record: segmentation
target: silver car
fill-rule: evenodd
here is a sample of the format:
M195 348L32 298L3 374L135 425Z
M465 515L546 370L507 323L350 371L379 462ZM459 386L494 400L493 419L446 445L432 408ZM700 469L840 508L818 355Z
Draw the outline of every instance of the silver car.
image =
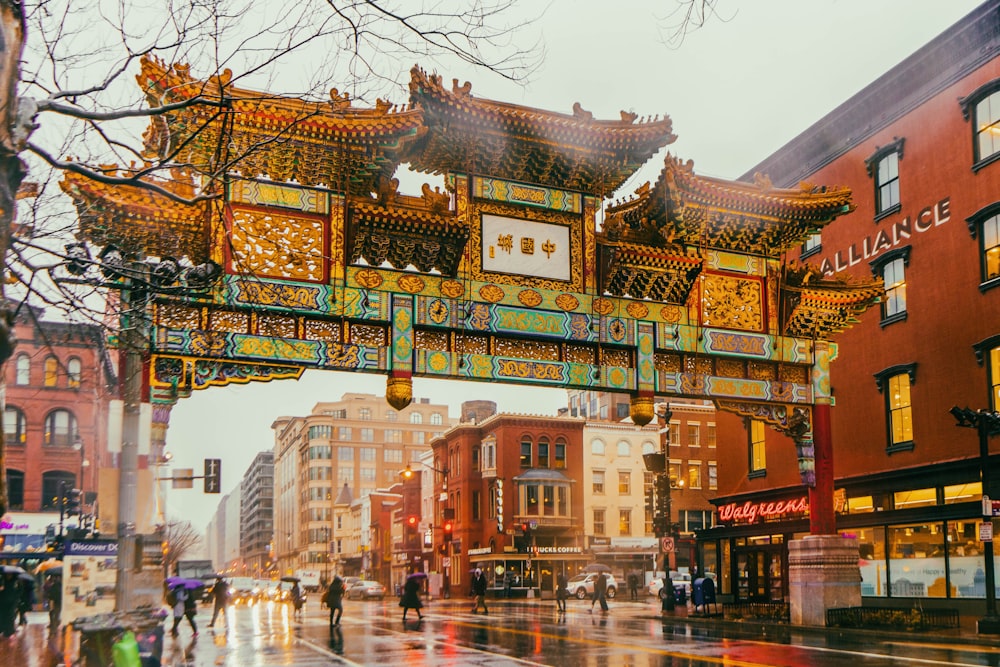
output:
M594 589L594 583L597 577L597 573L582 573L573 577L567 584L567 589L570 595L575 595L577 598L582 600L593 595ZM617 590L617 583L613 574L606 573L607 585L607 598L612 599L616 596Z

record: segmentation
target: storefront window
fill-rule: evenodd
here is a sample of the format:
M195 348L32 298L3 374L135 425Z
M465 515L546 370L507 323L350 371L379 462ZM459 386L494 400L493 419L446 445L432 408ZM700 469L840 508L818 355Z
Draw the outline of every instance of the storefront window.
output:
M944 534L940 524L914 524L888 527L890 562L890 596L895 597L946 597L945 565L944 558Z
M721 545L722 557L720 567L718 572L720 576L719 585L719 592L723 594L732 594L731 563L732 563L731 552L731 542L728 540L722 540Z
M967 502L981 500L982 494L982 486L981 482L976 482L943 487L944 504Z
M873 512L874 510L872 499L872 496L855 497L847 498L848 514L855 514Z
M952 597L985 598L985 559L982 549L982 544L978 539L978 521L949 521L947 537L950 585Z
M894 509L907 509L917 507L932 506L937 504L936 488L924 488L893 493Z
M880 527L857 529L856 534L859 545L859 564L862 578L861 591L862 596L885 597L888 589L887 582L887 568L885 551L884 528Z

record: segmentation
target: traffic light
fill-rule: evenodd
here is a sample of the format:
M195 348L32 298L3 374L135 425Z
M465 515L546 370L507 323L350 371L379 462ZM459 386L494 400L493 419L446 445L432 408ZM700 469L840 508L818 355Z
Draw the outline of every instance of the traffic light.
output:
M406 520L406 526L411 529L415 530L419 528L419 518L414 515L409 515Z
M81 490L73 488L68 491L67 490L64 505L64 513L67 517L81 514L81 504L82 494Z
M443 540L446 544L452 541L453 537L453 525L451 521L445 521L442 527L443 536Z
M204 493L221 493L221 459L212 459L206 458L204 461Z

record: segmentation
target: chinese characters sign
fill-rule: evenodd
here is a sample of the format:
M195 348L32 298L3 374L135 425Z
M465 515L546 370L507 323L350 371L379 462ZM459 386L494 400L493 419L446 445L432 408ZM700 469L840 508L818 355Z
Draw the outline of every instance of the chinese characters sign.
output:
M482 265L484 271L527 276L564 281L570 280L570 228L561 225L515 219L485 213L482 217Z

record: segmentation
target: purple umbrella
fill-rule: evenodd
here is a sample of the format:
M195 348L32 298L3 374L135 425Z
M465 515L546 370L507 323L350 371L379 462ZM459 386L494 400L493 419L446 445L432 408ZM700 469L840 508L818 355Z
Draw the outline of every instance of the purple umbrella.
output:
M176 577L169 577L165 580L168 588L174 588L180 586L189 589L196 589L204 586L204 584L201 580L184 578L174 576Z
M407 576L407 580L412 579L423 579L427 578L427 574L423 572L415 572Z

